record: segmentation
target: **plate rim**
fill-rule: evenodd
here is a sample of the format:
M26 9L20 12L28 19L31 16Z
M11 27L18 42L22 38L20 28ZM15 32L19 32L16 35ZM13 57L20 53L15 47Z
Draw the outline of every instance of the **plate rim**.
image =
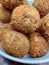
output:
M43 60L39 60L39 61L36 60L36 62L33 59L32 61L29 60L29 61L28 60L27 61L19 58L15 58L15 57L11 56L8 54L3 52L3 51L0 51L0 55L8 59L16 62L25 63L25 64L41 64L41 63L46 63L49 62L49 58ZM31 0L28 0L28 2L31 1ZM31 5L31 3L29 3ZM33 0L32 0L33 1ZM14 58L14 59L13 59Z
M15 57L8 55L10 54L5 53L2 51L1 50L0 55L10 60L17 62L28 64L38 64L45 63L49 62L49 58L48 58L44 60L38 60L40 61L36 60L36 63L34 60L30 61L32 60L26 61L28 59L24 59L24 60L20 58L15 58Z

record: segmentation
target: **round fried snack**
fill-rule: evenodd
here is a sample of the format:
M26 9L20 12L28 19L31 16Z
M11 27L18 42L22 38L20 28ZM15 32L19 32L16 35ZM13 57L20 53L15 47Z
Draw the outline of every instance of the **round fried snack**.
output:
M42 33L43 36L48 40L49 40L49 16L47 16L41 19L42 24L40 28L37 30Z
M25 56L23 55L26 55L29 51L29 41L27 37L23 34L19 32L10 30L8 31L9 30L5 31L2 35L2 46L6 52L14 56L19 57L20 58Z
M42 17L46 15L48 12L49 14L49 0L35 0L33 5L36 7L39 12L41 16Z
M12 10L16 7L22 5L20 4L24 4L27 5L28 3L28 1L26 0L0 0L3 2L1 2L3 5L3 7L9 10Z
M21 6L15 8L13 11L11 18L11 23L15 29L16 30L20 31L24 33L29 33L34 31L40 26L40 22L39 19L40 21L40 16L38 12L34 6L25 5L21 5Z
M1 26L0 27L0 36L2 33L3 32L8 29L8 30L12 30L12 26L10 24L6 23Z
M7 24L2 24L4 25L0 26L0 40L1 42L1 37L3 32L6 30L12 30L13 28L10 24L6 23Z
M0 21L6 23L10 22L11 13L3 8L2 4L0 2Z
M29 37L30 41L30 54L31 56L36 58L37 57L41 57L45 55L48 51L48 42L39 34L41 33L35 32L31 34L30 35L30 39Z

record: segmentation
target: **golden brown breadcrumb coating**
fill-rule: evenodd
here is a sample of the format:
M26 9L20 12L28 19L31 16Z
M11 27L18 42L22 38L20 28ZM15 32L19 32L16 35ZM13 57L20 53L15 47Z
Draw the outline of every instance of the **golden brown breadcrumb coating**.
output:
M22 5L20 4L24 4L27 5L28 3L28 1L26 0L0 0L3 2L1 2L3 5L3 7L9 10L12 10L16 7Z
M0 4L0 21L6 23L10 22L11 14L10 12L4 9L1 3Z
M44 39L45 38L41 36L40 33L36 32L33 33L29 35L31 36L29 37L30 41L30 54L31 56L36 58L37 57L41 57L45 55L48 51L48 42Z
M23 34L19 32L11 30L9 30L5 31L2 35L2 46L6 52L14 56L19 57L20 58L25 56L23 55L26 55L29 51L29 41L27 37Z
M40 22L39 19L40 21L40 17L39 13L34 6L25 5L21 5L21 6L15 8L13 11L11 18L11 23L15 29L24 33L29 33L34 31L40 26Z
M49 16L47 16L41 19L42 24L40 28L37 30L42 33L43 36L48 40L49 40Z
M42 17L46 15L48 12L49 14L49 0L35 0L33 5L36 7L39 12L41 16Z
M1 25L0 28L5 29L12 29L12 28L11 24L7 23L5 23Z
M8 29L8 30L12 30L13 29L11 25L7 23L6 23L0 26L0 42L1 40L1 36L4 31Z

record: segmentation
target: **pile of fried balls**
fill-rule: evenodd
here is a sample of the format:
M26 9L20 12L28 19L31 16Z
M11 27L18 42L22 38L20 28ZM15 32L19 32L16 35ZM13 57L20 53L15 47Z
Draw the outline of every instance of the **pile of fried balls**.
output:
M35 0L33 4L31 5L29 5L27 0L0 0L0 20L2 23L2 25L0 27L0 41L3 49L9 54L16 57L20 58L24 57L28 52L30 56L34 58L45 56L48 52L49 50L49 42L48 44L49 36L49 15L47 15L49 12L49 0Z

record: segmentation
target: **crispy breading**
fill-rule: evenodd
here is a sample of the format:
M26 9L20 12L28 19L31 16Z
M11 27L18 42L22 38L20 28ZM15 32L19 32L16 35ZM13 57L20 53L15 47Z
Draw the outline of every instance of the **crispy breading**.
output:
M21 5L21 6L15 8L13 11L11 18L11 23L15 29L16 30L20 31L24 33L30 33L34 31L39 27L40 27L40 23L39 19L40 21L40 17L39 13L34 6L25 5Z
M48 42L44 39L45 38L41 36L40 33L36 32L32 33L31 33L29 37L30 43L30 54L31 56L36 58L37 57L41 57L45 55L46 53L47 55L49 44L48 46Z
M25 56L23 55L26 55L29 51L29 41L27 37L23 34L19 32L11 30L6 30L8 31L3 32L1 39L2 43L2 46L6 52L14 56L19 57L20 58Z
M16 7L22 5L20 4L24 4L27 5L28 3L28 1L26 0L0 0L3 2L1 2L4 8L6 8L8 10L12 10Z
M33 4L37 9L39 12L41 16L42 17L46 15L48 12L49 14L49 0L35 0Z

